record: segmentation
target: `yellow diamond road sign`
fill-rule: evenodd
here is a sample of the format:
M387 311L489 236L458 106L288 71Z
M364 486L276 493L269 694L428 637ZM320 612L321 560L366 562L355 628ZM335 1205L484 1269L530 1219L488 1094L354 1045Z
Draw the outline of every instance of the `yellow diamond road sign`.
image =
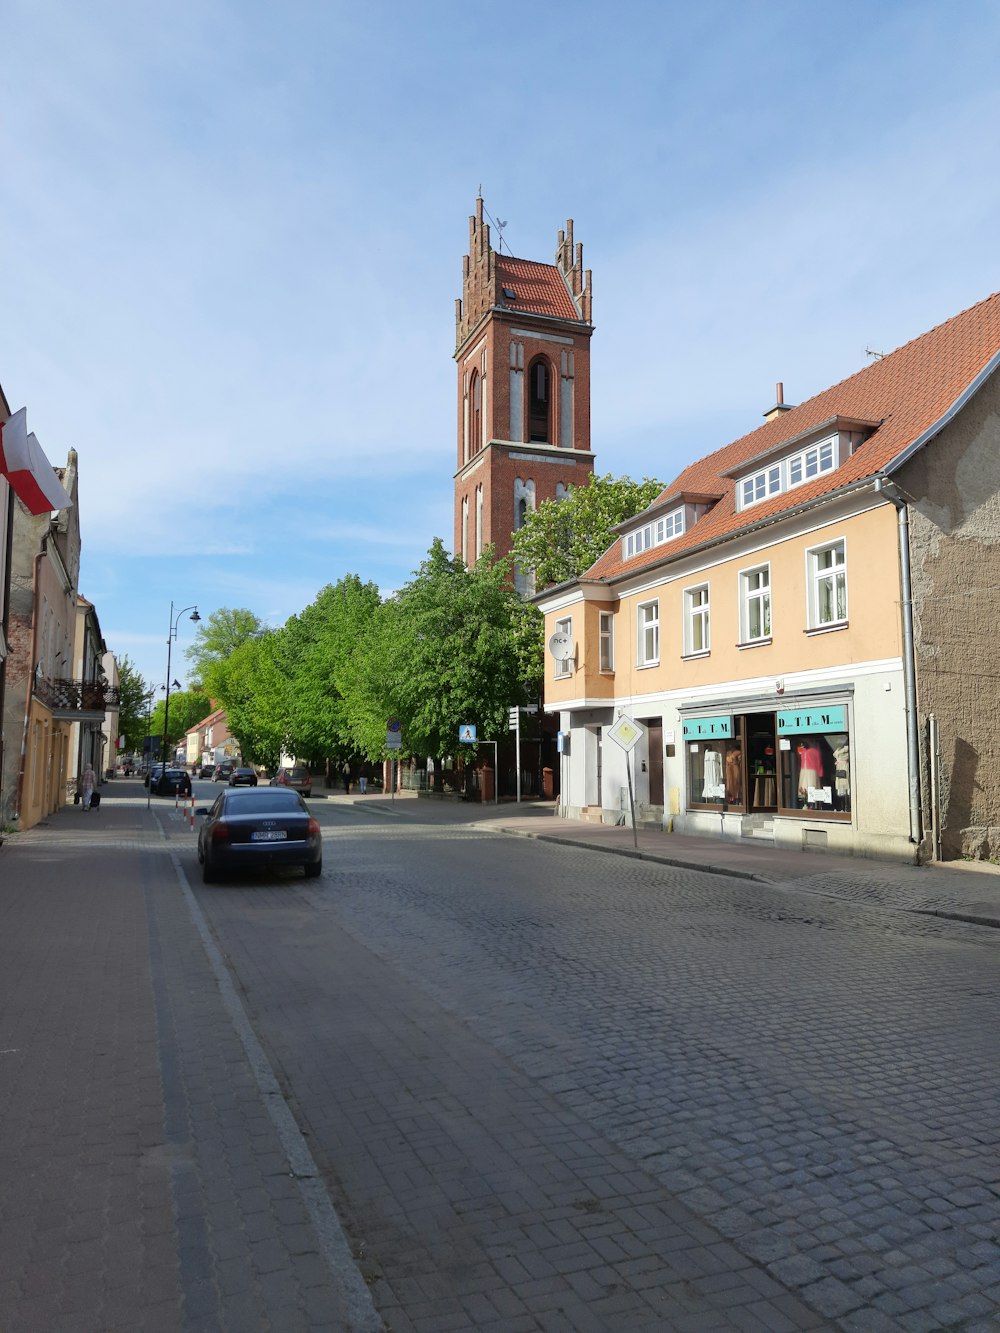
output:
M607 735L622 748L630 752L642 737L643 729L631 719L622 714L609 729Z

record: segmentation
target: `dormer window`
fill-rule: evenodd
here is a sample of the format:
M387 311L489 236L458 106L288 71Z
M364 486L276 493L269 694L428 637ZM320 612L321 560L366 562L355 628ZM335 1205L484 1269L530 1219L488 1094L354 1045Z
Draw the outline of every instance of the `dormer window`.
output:
M835 435L772 464L750 476L741 479L738 484L739 509L745 509L766 499L794 488L836 468L840 461L839 453L840 437Z
M623 559L630 559L646 550L664 543L683 533L685 526L685 509L681 507L654 521L649 522L622 537L623 551Z

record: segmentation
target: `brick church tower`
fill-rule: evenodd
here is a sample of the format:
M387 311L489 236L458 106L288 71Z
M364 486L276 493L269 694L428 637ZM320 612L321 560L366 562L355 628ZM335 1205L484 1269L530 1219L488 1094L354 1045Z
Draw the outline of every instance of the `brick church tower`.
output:
M484 547L493 542L498 558L510 552L512 536L529 512L545 500L563 495L570 484L587 485L594 465L590 441L590 340L593 332L591 274L582 268L582 244L574 245L572 220L559 232L554 265L499 254L492 249L481 196L470 220L469 252L463 259L463 294L456 302L456 359L458 371L458 442L455 487L455 549L471 567ZM528 580L519 572L515 580L520 591L528 591Z

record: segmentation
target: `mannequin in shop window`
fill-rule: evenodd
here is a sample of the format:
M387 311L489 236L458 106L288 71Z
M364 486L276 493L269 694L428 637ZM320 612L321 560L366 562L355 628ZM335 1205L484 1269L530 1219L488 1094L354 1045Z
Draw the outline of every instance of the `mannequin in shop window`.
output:
M727 750L725 761L725 781L726 803L735 805L742 804L742 757L739 748L732 747Z
M815 741L810 738L804 738L797 746L799 761L798 798L801 805L810 805L809 790L823 787L823 762L822 755Z
M723 766L722 757L719 751L713 748L706 748L704 755L703 786L702 799L706 801L718 800L721 796L724 789L723 778Z
M840 742L833 747L835 804L837 810L850 810L850 801L849 742L847 736L832 737L831 740Z

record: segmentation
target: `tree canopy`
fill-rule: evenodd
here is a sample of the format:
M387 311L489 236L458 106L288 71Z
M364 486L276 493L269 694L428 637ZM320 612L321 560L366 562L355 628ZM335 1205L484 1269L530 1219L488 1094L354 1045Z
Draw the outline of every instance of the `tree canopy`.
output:
M372 759L384 754L387 719L400 718L405 753L437 757L455 753L460 724L475 723L482 739L495 739L506 733L508 708L528 698L522 670L533 659L534 642L522 642L533 608L526 608L510 585L510 560L492 563L492 550L486 551L472 570L446 550L436 538L418 572L397 594L378 609L356 655L344 672L344 699L356 748Z
M172 691L169 700L169 713L167 743L168 747L181 739L189 729L198 723L212 711L212 703L208 696L192 691ZM162 745L164 730L166 699L160 699L152 711L148 733ZM145 712L143 713L142 734L146 734Z
M540 588L579 577L603 554L614 538L614 527L639 513L653 502L664 488L661 482L647 478L638 483L626 476L616 477L606 474L593 477L587 486L570 486L566 499L543 501L537 509L528 513L524 524L514 536L513 551L515 562L520 569L533 570L536 586Z
M253 611L245 608L220 608L199 624L192 644L186 648L185 655L191 666L191 677L199 683L207 693L218 694L212 679L214 670L226 661L242 644L264 632L266 625Z
M148 688L144 679L138 672L126 655L117 661L120 697L118 726L120 735L124 737L124 747L126 751L134 753L141 750L146 732L147 702Z

